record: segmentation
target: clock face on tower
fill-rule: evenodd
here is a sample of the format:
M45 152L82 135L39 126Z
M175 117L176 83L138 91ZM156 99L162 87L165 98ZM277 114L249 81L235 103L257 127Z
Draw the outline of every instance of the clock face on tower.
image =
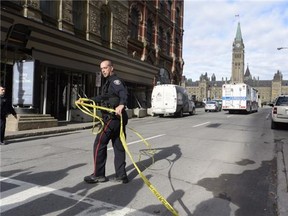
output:
M236 43L236 47L240 48L238 47L240 47L240 43Z

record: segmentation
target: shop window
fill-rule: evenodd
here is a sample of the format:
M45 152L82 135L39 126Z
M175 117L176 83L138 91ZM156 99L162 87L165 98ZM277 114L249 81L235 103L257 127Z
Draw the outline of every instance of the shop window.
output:
M72 78L71 89L70 98L71 96L71 102L70 106L73 108L77 108L75 104L75 101L79 98L87 98L85 86L85 75L77 74L73 74Z
M75 103L75 101L79 99L80 98L84 98L86 97L85 92L83 95L83 89L82 91L83 86L80 84L72 84L70 100L70 107L73 109L77 109L77 107ZM66 94L67 86L66 86L63 92L63 105L66 106Z

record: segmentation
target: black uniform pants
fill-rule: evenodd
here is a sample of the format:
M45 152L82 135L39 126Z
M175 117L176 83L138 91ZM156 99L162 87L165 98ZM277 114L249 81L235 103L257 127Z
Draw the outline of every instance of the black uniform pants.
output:
M126 176L126 155L125 150L120 139L120 118L109 114L107 115L104 114L103 117L104 127L101 133L97 134L96 138L94 142L94 176L98 177L99 176L105 176L105 168L107 157L107 146L110 140L112 141L112 145L114 150L114 165L115 169L116 177ZM122 112L123 124L123 131L126 137L125 129L125 125L127 124L128 119L126 111Z
M3 117L1 117L0 121L1 127L1 142L4 142L5 133L6 123L6 117L1 118Z

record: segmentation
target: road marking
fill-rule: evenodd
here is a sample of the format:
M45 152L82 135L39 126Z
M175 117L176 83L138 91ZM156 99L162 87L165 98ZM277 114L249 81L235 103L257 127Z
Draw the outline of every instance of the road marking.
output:
M21 186L14 189L11 189L1 193L1 201L0 199L1 207L1 213L5 212L24 204L31 202L34 200L52 193L63 197L75 200L78 202L83 202L91 205L91 207L80 213L76 216L94 216L95 212L102 213L99 215L111 216L132 214L134 215L147 216L152 214L142 212L131 208L113 205L96 200L91 199L85 196L80 196L76 194L72 194L64 191L58 190L45 186L41 186L13 179L8 178L0 177L0 181L9 183ZM167 134L160 134L152 137L145 138L145 140L149 140L164 136ZM127 145L135 144L143 141L142 139L130 142ZM114 148L112 147L107 149L110 150Z
M163 136L167 135L165 134L159 134L161 135L151 136L153 137L144 138L145 140L149 140L157 138ZM129 145L135 144L141 142L143 142L143 140L135 140L137 141L133 141L126 144ZM111 147L106 150L111 150L114 148L112 147Z
M38 186L34 186L34 187L27 189L12 195L6 197L1 199L2 212L6 211L12 208L13 204L15 205L13 206L20 204L18 203L23 203L28 200L35 199L40 195L42 196L45 194L46 194L50 193L56 189L54 189L51 188ZM4 207L7 206L6 208ZM8 190L7 192L9 192Z
M52 193L59 196L77 201L75 205L81 202L91 205L91 207L81 212L76 216L89 216L100 215L111 216L131 214L132 215L147 216L151 215L151 214L127 207L119 206L115 205L92 199L86 196L82 196L64 191L59 190L45 186L41 186L34 184L13 179L8 178L0 177L0 181L18 185L20 186L20 190L23 189L25 190L21 191L14 194L10 194L12 190L8 190L4 192L6 194L1 194L1 213L5 212L12 209L24 204L31 202L39 197L43 197ZM61 209L60 211L64 211L72 207L70 206L65 209ZM52 212L56 209L51 209ZM19 191L19 187L17 186L18 190Z
M192 127L197 127L207 124L211 123L209 122L204 122L206 123L197 124L199 125L195 125Z

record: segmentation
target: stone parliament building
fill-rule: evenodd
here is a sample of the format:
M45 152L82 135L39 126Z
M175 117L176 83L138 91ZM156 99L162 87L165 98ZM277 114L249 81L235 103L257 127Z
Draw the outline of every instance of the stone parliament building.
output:
M245 83L253 87L258 90L259 97L259 101L262 104L266 104L271 102L275 100L278 95L284 94L288 94L288 80L284 80L282 73L278 70L274 75L272 80L260 80L255 78L252 78L252 74L250 73L249 66L246 67L245 74L244 71L244 59L245 61L244 48L245 48L242 37L240 23L238 23L237 29L236 36L233 42L232 59L232 72L230 80L224 79L217 81L214 73L211 77L208 77L207 73L201 75L199 81L188 83L184 76L183 79L182 85L186 87L188 94L192 96L196 101L201 102L206 99L222 99L222 85L226 83Z

